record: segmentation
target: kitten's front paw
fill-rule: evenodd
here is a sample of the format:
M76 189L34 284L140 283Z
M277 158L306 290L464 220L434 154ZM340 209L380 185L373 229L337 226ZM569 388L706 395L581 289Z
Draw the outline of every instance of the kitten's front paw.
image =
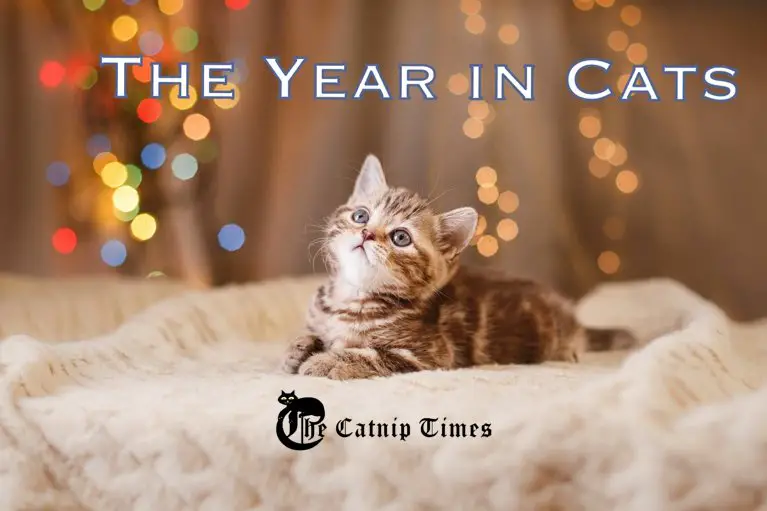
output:
M283 359L282 370L287 373L294 374L298 372L299 367L313 355L319 353L324 350L324 346L321 340L317 337L308 335L296 338L289 347Z
M330 375L339 363L339 359L334 353L317 353L301 364L298 370L299 374L308 376L325 377L330 377Z

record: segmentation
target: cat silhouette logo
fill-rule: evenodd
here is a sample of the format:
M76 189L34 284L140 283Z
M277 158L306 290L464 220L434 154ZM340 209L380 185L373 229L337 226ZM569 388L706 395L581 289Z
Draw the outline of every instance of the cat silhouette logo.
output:
M282 391L277 401L286 407L277 415L276 434L281 443L292 450L307 450L313 448L322 441L326 426L322 423L325 417L324 405L318 399L311 397L297 398L294 390L289 393Z

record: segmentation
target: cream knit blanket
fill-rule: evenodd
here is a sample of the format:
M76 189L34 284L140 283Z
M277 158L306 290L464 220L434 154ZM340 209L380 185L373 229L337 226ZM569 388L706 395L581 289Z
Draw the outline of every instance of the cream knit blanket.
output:
M767 324L733 325L720 310L678 284L664 280L602 286L579 304L579 315L590 325L628 325L650 344L626 358L621 354L589 355L582 364L493 367L402 375L378 380L343 382L277 374L272 370L286 340L300 329L304 307L317 280L296 279L207 291L187 291L180 285L97 282L34 283L0 279L0 337L7 337L0 345L0 510L115 510L376 509L623 510L767 510ZM282 406L276 401L282 390L320 399L326 408L326 435L318 447L302 452L287 449L276 438L275 425ZM409 438L341 438L334 428L339 420L393 422L411 424ZM490 438L426 438L418 430L421 418L445 418L452 423L491 423Z

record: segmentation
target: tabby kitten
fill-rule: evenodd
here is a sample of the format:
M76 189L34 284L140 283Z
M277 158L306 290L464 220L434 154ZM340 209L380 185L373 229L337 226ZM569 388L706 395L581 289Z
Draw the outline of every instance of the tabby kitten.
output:
M512 278L488 271L473 271L459 267L459 256L474 236L478 217L475 210L467 206L441 214L433 213L427 201L407 189L388 187L379 160L371 154L365 161L348 202L337 209L328 220L324 242L330 279L316 291L307 314L307 335L294 340L283 359L283 371L339 379L363 378L432 369L448 369L487 364L531 364L550 360L576 362L584 349L603 350L631 347L633 338L623 330L583 328L575 319L570 301L532 281Z

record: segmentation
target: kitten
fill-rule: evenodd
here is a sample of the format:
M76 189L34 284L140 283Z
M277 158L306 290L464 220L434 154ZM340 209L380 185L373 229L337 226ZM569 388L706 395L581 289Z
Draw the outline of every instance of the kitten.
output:
M328 220L324 244L330 279L316 291L309 308L307 319L308 335L295 339L284 356L283 371L339 379L363 378L432 369L450 369L486 364L531 364L549 360L577 362L582 351L628 348L635 344L632 336L623 330L583 328L575 319L571 301L532 281L512 278L493 272L459 268L459 254L467 247L475 233L478 215L474 209L465 206L442 214L433 213L427 201L407 189L387 187L380 161L371 154L365 161L348 202L337 209Z

